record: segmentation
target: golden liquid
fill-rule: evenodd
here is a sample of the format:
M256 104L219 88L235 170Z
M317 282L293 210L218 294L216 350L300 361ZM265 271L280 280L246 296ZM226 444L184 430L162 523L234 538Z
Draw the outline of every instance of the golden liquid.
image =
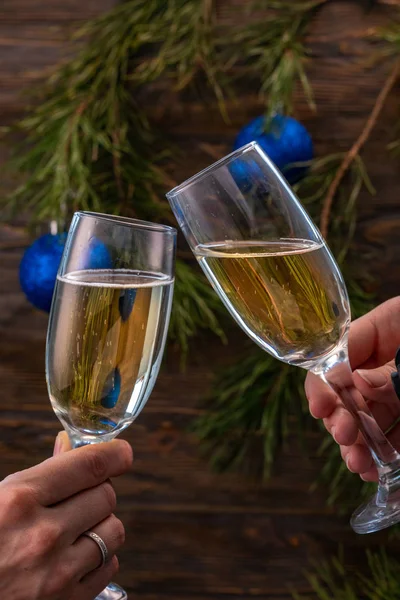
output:
M235 319L248 335L264 349L286 362L306 366L333 349L342 338L348 326L349 312L347 296L337 268L325 246L305 240L290 239L267 242L261 241L225 242L201 245L195 249L196 256L211 283Z
M57 281L47 344L47 375L50 397L57 416L69 426L81 432L97 435L122 429L130 423L140 411L152 389L159 369L168 325L173 281L164 275L120 270L94 270L71 273Z

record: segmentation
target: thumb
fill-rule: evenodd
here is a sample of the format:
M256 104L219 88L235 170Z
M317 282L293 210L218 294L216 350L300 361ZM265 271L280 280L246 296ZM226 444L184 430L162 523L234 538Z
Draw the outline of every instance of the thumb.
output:
M357 388L368 402L373 413L380 426L384 431L390 427L400 416L400 402L394 390L391 378L391 375L395 370L394 360L376 369L358 370L354 372L354 382Z
M63 432L59 432L56 438L54 447L53 456L55 456L71 450L71 446L69 438L66 432L62 431Z
M396 369L393 361L391 361L376 369L360 370L355 371L356 375L355 382L361 393L365 394L366 399L374 401L399 401L393 387L391 375Z

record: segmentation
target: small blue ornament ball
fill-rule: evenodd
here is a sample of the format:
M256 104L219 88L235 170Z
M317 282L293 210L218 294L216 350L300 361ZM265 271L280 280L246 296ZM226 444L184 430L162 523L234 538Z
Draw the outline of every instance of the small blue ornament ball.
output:
M19 274L21 287L27 298L35 307L49 313L58 269L66 240L67 234L64 233L53 235L49 233L38 238L25 252L20 265Z
M236 138L234 144L234 150L239 148L253 141L257 142L273 162L283 173L288 182L292 184L299 180L306 173L306 167L285 169L288 165L299 162L305 162L310 160L314 157L312 139L306 128L294 118L277 114L271 120L269 124L266 123L266 117L263 115L254 119L241 129Z
M121 389L121 377L120 372L117 366L110 374L106 383L101 400L101 403L104 408L110 409L115 407L118 401Z
M67 237L66 232L54 235L49 233L38 238L25 252L20 264L19 275L21 287L30 303L37 308L46 312L50 311L52 298L59 266ZM112 267L112 259L106 246L98 239L92 238L85 252L78 259L78 269L108 269Z
M111 269L113 265L110 253L106 245L102 241L95 237L92 237L87 245L83 250L78 262L77 269L81 270L96 269Z

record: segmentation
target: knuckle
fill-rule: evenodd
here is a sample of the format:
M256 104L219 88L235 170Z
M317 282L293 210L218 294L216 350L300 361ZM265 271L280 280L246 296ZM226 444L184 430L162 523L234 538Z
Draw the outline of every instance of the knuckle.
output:
M390 310L397 315L399 314L400 310L400 296L396 296L383 303L382 306L384 307L386 306Z
M392 298L381 304L372 311L371 316L373 322L376 328L380 328L381 324L386 322L389 327L394 333L396 336L398 330L400 314L400 296L395 296L397 297Z
M42 521L35 529L32 533L31 542L32 546L35 550L35 553L41 555L46 555L52 551L59 544L62 533L61 528L57 522L49 521Z
M117 502L115 490L110 482L106 482L101 486L105 501L106 503L110 513L111 513L115 510Z
M2 509L8 517L8 520L16 518L22 518L28 516L35 507L36 503L32 489L28 486L24 484L14 484L12 479L7 483L11 484L4 487L1 502L1 507Z
M12 473L3 479L2 482L3 484L18 483L20 480L21 476L21 472L19 471Z
M108 466L106 458L103 452L99 451L97 448L93 448L91 452L88 452L87 457L87 467L89 471L93 474L96 479L103 479L107 476Z

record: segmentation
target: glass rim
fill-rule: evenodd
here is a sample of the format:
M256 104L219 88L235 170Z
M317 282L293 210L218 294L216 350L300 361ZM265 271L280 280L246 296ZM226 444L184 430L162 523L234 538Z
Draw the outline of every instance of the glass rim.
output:
M133 218L103 213L99 213L92 211L85 211L80 210L75 213L76 217L85 217L94 218L105 221L113 222L121 226L134 227L150 231L160 232L166 234L177 235L177 229L172 226L146 221Z
M225 164L229 163L234 160L239 156L253 149L257 151L261 151L261 148L257 142L252 141L223 157L197 173L169 191L166 195L167 199L171 199L188 187L202 179L212 171L219 168Z

